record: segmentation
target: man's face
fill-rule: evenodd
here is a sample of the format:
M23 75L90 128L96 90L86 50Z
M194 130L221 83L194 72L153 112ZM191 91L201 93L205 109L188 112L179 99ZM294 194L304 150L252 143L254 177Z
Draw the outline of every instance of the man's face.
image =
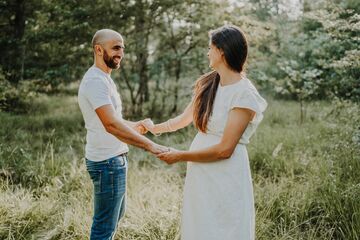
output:
M121 61L124 55L124 46L123 41L119 40L114 40L107 42L103 47L104 51L103 55L103 59L105 63L107 66L108 67L112 69L118 69L120 66Z

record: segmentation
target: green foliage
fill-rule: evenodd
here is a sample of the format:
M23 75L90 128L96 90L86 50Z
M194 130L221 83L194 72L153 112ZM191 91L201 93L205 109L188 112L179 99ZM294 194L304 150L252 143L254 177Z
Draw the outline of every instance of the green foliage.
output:
M0 111L19 113L25 113L30 109L32 101L35 96L34 87L31 82L20 82L16 87L11 84L5 77L0 67Z
M221 2L209 0L201 0L171 1L167 0L115 1L69 1L47 0L31 1L0 1L0 7L3 13L0 18L2 35L0 41L2 47L0 53L0 63L7 80L12 85L5 88L18 88L17 83L29 81L36 92L49 93L59 92L65 85L79 80L85 71L92 63L92 49L90 42L95 31L102 28L111 28L121 32L125 39L126 53L121 70L114 72L113 77L120 86L124 100L134 115L146 114L155 116L162 112L176 113L185 98L189 97L192 84L198 76L209 70L206 55L208 40L208 31L224 24L234 24L240 26L248 38L250 47L247 71L249 77L256 82L258 86L274 95L301 101L316 99L331 99L335 97L359 101L359 29L359 5L356 1L348 0L344 1L328 0L304 1L303 8L299 5L293 9L279 1L273 0L250 0L244 4L236 2ZM164 105L164 95L173 105ZM19 108L26 109L26 106L19 103ZM10 98L9 94L1 93L6 96Z
M358 37L360 32L359 25L360 16L355 10L335 5L327 1L325 6L319 9L306 12L296 28L299 28L300 32L293 32L292 37L284 46L281 50L284 55L278 62L278 66L281 70L277 80L274 80L275 89L279 94L300 100L307 99L323 99L336 97L356 101L360 101L360 54L358 47L360 43ZM282 34L289 34L288 30Z

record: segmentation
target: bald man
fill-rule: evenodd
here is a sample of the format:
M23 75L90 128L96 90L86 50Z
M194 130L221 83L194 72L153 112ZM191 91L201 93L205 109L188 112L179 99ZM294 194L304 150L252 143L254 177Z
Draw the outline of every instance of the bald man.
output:
M169 150L165 147L157 144L148 139L140 134L145 132L140 122L133 122L124 120L122 116L122 105L120 97L115 84L110 75L113 70L119 69L121 61L124 55L124 41L122 36L118 32L108 29L103 29L96 32L93 38L92 43L94 55L94 65L89 68L85 74L81 82L78 93L78 101L84 120L87 132L86 139L85 156L87 169L94 186L94 212L90 240L105 239L112 239L115 235L118 222L124 214L125 209L127 162L127 154L129 150L127 144L142 148L154 154L156 154Z

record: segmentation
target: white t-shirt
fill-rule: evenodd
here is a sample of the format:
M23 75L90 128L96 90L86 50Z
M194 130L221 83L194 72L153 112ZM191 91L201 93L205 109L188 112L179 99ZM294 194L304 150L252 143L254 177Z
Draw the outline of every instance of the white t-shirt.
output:
M100 107L109 104L111 104L118 115L122 120L122 105L119 93L117 92L117 88L110 75L95 66L91 66L88 70L81 81L78 93L78 101L84 120L87 131L86 139L85 156L88 160L97 161L102 161L107 159L129 151L128 146L113 135L107 132L105 128L96 113L95 110Z

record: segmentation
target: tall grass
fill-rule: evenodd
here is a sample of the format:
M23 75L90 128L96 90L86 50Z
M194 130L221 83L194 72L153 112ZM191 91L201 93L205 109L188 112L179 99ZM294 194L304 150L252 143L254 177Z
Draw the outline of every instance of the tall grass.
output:
M297 103L271 100L264 120L248 147L250 157L256 200L257 239L339 239L354 240L360 238L360 111L358 105L344 102L316 102L308 104L305 122L300 124L299 107ZM75 97L63 96L39 97L28 115L15 115L0 112L0 239L86 239L90 230L92 210L92 185L84 165L83 150L85 133L82 118L77 106ZM141 150L135 148L131 148L129 165L127 211L117 233L117 239L179 239L179 229L181 212L183 184L186 170L186 164L168 166ZM163 135L159 137L150 137L157 142L182 149L188 148L195 133L194 128L190 127L177 133Z

